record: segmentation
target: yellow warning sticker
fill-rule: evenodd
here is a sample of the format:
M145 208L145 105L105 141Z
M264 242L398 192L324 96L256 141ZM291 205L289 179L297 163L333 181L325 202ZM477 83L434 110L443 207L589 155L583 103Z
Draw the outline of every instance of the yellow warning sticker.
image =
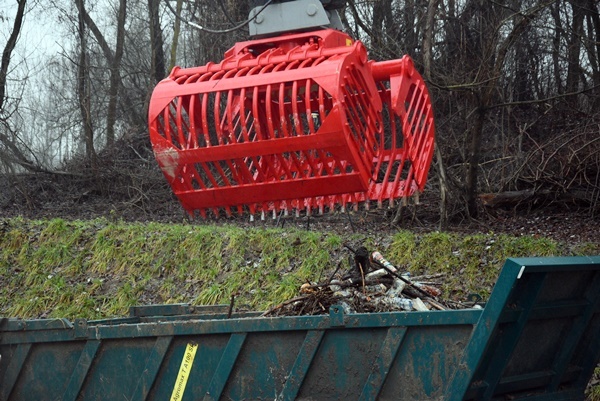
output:
M198 346L197 344L188 343L186 347L184 355L181 364L170 400L171 401L181 401L183 397L185 389L189 376L193 363Z

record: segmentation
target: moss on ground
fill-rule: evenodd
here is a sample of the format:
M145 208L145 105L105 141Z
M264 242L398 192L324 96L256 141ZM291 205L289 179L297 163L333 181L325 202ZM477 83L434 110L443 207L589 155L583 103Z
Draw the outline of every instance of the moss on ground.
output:
M227 226L116 222L102 219L87 221L5 219L0 227L0 315L28 318L36 317L99 318L127 315L129 306L153 303L176 303L209 304L229 303L231 296L235 295L237 309L266 309L296 295L301 284L308 281L323 281L341 264L346 267L348 254L343 245L347 241L354 246L360 245L356 235L345 238L333 233L280 229L246 228ZM459 299L473 292L488 296L506 257L534 256L554 256L572 254L600 254L600 243L586 243L568 247L549 239L489 233L473 235L442 233L416 234L405 230L387 237L360 239L373 250L378 249L393 263L415 275L444 273L444 296Z

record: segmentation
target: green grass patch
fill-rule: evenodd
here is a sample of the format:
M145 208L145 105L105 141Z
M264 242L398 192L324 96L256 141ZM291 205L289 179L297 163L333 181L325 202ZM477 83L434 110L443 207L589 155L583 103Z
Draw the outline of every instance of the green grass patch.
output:
M527 256L553 256L575 254L600 254L600 244L585 243L570 247L545 238L519 237L493 233L470 235L434 232L423 234L401 231L389 236L368 236L351 234L346 237L331 233L286 229L241 228L236 226L225 226L120 222L102 219L86 221L8 219L0 233L0 315L28 318L44 317L101 318L127 315L130 306L153 303L189 303L206 305L228 303L233 295L238 309L266 309L297 295L300 284L326 280L340 263L343 267L341 273L347 272L349 252L344 248L344 242L381 251L387 259L403 271L409 271L413 275L442 273L444 296L461 299L471 292L488 297L505 258Z
M586 401L600 401L600 384L598 384L600 381L600 366L595 368L595 370L591 381L586 391ZM595 382L595 385L591 384Z

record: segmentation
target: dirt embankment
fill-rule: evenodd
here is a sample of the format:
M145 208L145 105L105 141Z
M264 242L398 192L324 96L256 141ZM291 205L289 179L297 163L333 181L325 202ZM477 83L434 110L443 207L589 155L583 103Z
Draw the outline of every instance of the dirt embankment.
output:
M0 175L0 217L24 217L30 219L62 218L69 220L86 220L101 217L118 220L129 221L175 223L190 222L189 217L183 210L172 193L155 160L146 134L142 133L120 139L116 146L100 153L94 166L81 160L73 160L58 172ZM600 213L593 214L589 208L562 203L549 202L540 206L525 203L503 207L486 208L482 205L480 218L475 221L456 214L450 216L448 231L468 233L503 233L515 235L532 235L546 237L568 243L600 241L599 225ZM242 226L259 226L272 227L278 224L313 230L331 231L341 234L395 233L399 228L423 232L431 232L439 229L439 197L430 178L431 185L421 197L419 205L407 207L398 226L391 225L396 210L360 209L349 214L337 212L319 216L292 218L282 221L270 219L251 222L249 216L214 219L208 222L215 224L227 223ZM205 220L198 220L194 224L204 224Z

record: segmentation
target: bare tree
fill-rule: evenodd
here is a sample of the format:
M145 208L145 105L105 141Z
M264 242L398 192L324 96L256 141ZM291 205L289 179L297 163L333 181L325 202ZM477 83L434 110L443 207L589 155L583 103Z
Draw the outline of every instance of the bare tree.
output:
M80 113L83 125L83 132L86 156L94 168L96 164L96 154L94 146L94 132L92 124L91 107L89 77L89 69L87 51L87 38L85 26L84 11L84 0L75 0L76 6L78 10L78 27L79 49L78 70L77 68L78 85L77 89Z
M105 37L100 30L95 22L83 6L81 13L86 25L94 36L105 58L110 70L109 102L107 113L107 144L112 144L115 139L114 127L116 120L116 113L118 104L127 108L128 112L123 115L129 115L131 123L135 125L142 124L145 122L143 115L134 105L142 105L144 100L135 102L131 97L128 90L125 85L121 76L122 71L122 61L125 49L125 40L126 38L125 25L127 11L127 0L119 0L119 8L117 14L116 42L114 52Z
M435 17L439 6L440 0L429 0L426 17L422 49L424 70L423 75L426 81L431 81L431 71L433 60L433 44ZM442 231L447 229L448 223L448 195L449 191L448 184L448 179L446 175L446 169L441 151L435 140L435 155L436 171L438 176L440 187L440 222L439 227Z
M583 36L583 26L586 2L583 0L569 0L568 2L571 7L573 16L572 21L571 34L569 39L567 59L568 65L566 83L566 92L574 92L578 90L581 72L580 67L581 40Z
M25 12L26 0L17 0L17 10L10 35L2 53L2 58L0 66L0 161L11 170L15 165L30 171L39 171L43 169L33 159L28 156L29 152L22 150L22 144L10 124L10 120L14 115L16 110L8 110L7 81L12 55L22 28ZM19 107L16 104L14 108Z
M155 82L161 81L166 75L165 65L164 46L162 31L160 26L159 7L160 0L148 0L149 25L150 31L151 46L152 74Z
M183 0L177 0L176 7L176 12L173 31L173 37L172 41L170 57L169 70L172 70L176 63L177 56L177 52L179 41L181 26L181 21L180 17L182 12Z
M124 48L126 9L127 0L120 0L117 21L117 34L115 50L115 54L111 64L110 65L110 77L109 99L107 115L107 132L106 136L108 146L113 145L115 140L115 124L117 111L118 97L120 85L120 69Z
M495 92L510 49L518 37L523 33L535 14L546 6L540 2L526 11L514 10L512 27L508 33L500 42L495 42L495 36L481 35L481 67L478 72L481 83L474 88L475 107L473 111L473 121L469 132L468 159L465 186L465 191L467 206L470 216L477 217L478 213L477 201L478 197L478 175L480 167L481 147L484 125L489 108L493 103L493 96ZM489 23L491 15L487 12L491 9L486 7L482 12L480 22L483 31L483 24Z
M0 110L3 110L5 101L8 70L13 52L17 42L22 26L25 10L26 0L17 0L18 7L11 33L3 51L0 69Z

